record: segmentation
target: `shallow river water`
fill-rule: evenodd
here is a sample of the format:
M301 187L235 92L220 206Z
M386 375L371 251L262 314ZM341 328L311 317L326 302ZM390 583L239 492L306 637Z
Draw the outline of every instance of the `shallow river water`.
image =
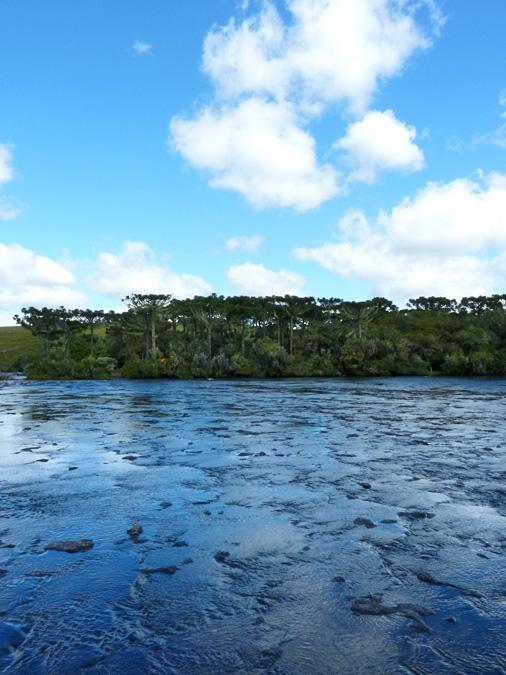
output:
M408 378L381 380L312 380L203 382L139 381L37 383L20 380L0 382L0 671L8 673L166 674L248 673L312 674L353 673L505 673L506 665L506 382ZM43 548L53 541L93 539L93 549L72 554ZM126 534L134 522L143 526L140 537Z

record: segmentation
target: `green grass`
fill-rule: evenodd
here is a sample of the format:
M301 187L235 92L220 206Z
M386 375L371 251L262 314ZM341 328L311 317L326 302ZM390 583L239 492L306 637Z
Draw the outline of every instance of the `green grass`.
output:
M27 329L17 326L11 327L0 327L0 371L8 372L16 369L20 362L38 351L39 347L39 340L33 336Z

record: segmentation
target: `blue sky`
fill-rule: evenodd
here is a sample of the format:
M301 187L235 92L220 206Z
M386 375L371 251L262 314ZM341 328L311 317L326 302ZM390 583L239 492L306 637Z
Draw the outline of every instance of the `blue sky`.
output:
M0 0L0 324L26 304L61 304L117 307L127 292L170 292L180 296L197 293L291 293L359 299L380 293L401 302L414 295L504 292L506 253L506 9L505 0L436 2L403 0L293 0L273 2L132 0L128 2L89 0Z

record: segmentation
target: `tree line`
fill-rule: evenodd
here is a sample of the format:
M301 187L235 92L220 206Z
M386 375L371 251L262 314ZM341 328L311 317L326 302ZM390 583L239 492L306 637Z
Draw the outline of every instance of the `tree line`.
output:
M225 297L214 295L178 301L170 295L132 294L124 299L125 311L120 312L73 309L24 308L13 319L40 339L40 354L19 365L30 378L105 378L117 375L133 378L192 378L429 375L506 375L506 295L464 297L459 301L442 297L420 297L409 301L406 308L401 309L388 299L378 297L362 302L351 302L336 298L285 296L256 297L244 296Z

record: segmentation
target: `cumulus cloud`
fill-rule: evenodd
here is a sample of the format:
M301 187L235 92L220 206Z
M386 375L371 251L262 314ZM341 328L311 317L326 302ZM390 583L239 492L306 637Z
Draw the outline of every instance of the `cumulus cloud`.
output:
M193 167L209 172L211 186L236 190L258 208L281 206L303 210L316 207L341 192L336 169L318 160L316 142L309 129L311 120L325 112L329 105L342 104L351 114L363 116L381 82L400 73L412 53L427 48L442 19L433 0L285 0L287 16L283 17L272 2L265 0L259 12L239 21L232 19L224 26L213 28L206 37L203 52L203 69L214 84L216 95L214 102L191 119L175 118L170 125L173 145ZM387 112L361 120L369 137L387 130L396 146L389 154L381 139L374 136L373 153L365 157L352 127L348 131L350 138L341 139L347 157L362 155L362 164L355 168L355 179L368 181L381 167L413 170L423 164L423 156L413 141L415 132ZM429 20L423 29L420 8L428 9Z
M264 241L264 237L259 235L253 235L251 236L238 236L229 238L225 243L226 250L232 252L256 252L260 247Z
M243 264L230 267L227 274L229 282L236 287L237 291L242 294L255 296L276 295L302 295L305 281L304 277L287 269L281 269L277 271L268 269L264 265L248 262Z
M55 307L63 304L74 307L81 307L85 302L85 295L76 288L76 280L72 272L65 265L45 256L39 254L18 244L6 244L0 243L0 325L8 325L13 323L12 316L20 311L21 307L29 305Z
M194 167L211 172L211 186L236 190L255 206L259 208L278 206L292 207L301 211L314 208L338 192L337 172L328 164L319 165L316 155L315 140L311 135L298 127L296 115L292 106L287 103L269 102L259 98L250 98L237 105L216 110L207 107L194 120L173 119L171 123L172 138L176 148Z
M392 110L382 111L370 111L360 120L349 125L344 136L336 142L335 147L344 153L344 159L351 168L349 180L370 183L375 182L381 171L397 169L412 172L420 170L424 164L424 155L422 151L414 142L416 135L416 129L398 120Z
M321 102L334 102L345 101L354 109L364 109L381 81L398 73L414 51L429 47L430 38L417 22L413 11L420 3L428 8L428 3L400 2L392 0L286 0L286 7L290 16L285 22L271 1L264 3L261 12L238 23L232 18L225 27L216 27L208 35L204 44L203 69L212 79L222 96L233 97L254 93L268 94L280 99L298 97ZM440 21L433 10L431 18Z
M132 46L133 51L138 55L142 56L147 54L152 51L154 45L141 41L135 41Z
M96 262L94 271L89 280L90 287L111 297L120 298L130 293L158 294L171 294L178 298L185 298L197 295L207 295L212 291L211 286L200 277L189 274L178 274L157 262L154 254L148 245L142 242L135 242L129 241L124 243L120 252L116 254L105 252L100 254Z
M296 248L293 253L297 259L316 261L323 267L345 278L358 278L370 283L372 292L399 300L418 295L444 295L452 297L494 292L506 282L506 175L495 173L444 183L430 183L413 198L405 198L388 213L383 212L371 223L362 211L351 211L340 221L338 239L313 248Z

